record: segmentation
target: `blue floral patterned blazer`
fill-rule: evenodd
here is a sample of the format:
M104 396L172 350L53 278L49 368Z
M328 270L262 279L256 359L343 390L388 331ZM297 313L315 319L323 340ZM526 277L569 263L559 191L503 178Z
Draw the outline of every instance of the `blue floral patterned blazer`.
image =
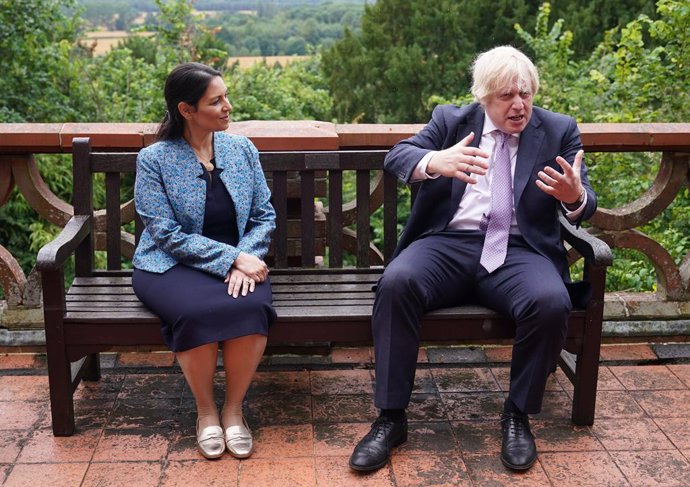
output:
M206 183L201 176L204 170L198 161L192 149L184 139L158 142L141 150L138 156L135 186L135 205L145 227L133 258L133 264L136 268L150 272L161 273L180 263L224 278L241 251L263 258L268 250L271 232L275 229L275 212L270 202L270 193L260 164L257 150L247 138L216 131L214 135L214 150L216 167L223 169L220 176L235 204L239 242L235 247L202 236L205 209Z

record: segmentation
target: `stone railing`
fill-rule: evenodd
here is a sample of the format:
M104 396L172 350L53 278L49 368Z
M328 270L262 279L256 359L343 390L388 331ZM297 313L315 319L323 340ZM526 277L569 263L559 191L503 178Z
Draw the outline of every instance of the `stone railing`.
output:
M651 152L660 154L660 164L655 180L647 190L635 200L616 208L600 208L591 220L592 230L613 247L634 249L647 257L657 271L656 293L607 292L605 311L605 335L610 340L652 336L666 340L687 340L690 334L690 251L678 266L664 247L639 231L639 227L654 219L685 189L690 187L690 124L581 124L582 139L586 152ZM112 151L136 150L153 142L156 125L152 124L0 124L0 206L4 206L15 186L41 218L62 227L73 213L71 205L55 196L45 183L34 160L34 154L70 153L72 138L89 136L95 150ZM343 125L310 121L251 121L233 123L229 131L250 137L257 147L262 151L323 150L366 148L388 149L397 141L418 131L423 125L389 125L377 124ZM10 251L0 241L0 283L6 299L0 303L0 346L12 343L1 335L8 330L29 330L41 327L40 286L35 271L25 274ZM124 205L122 221L131 220L131 205ZM371 211L376 210L377 188L372 187Z

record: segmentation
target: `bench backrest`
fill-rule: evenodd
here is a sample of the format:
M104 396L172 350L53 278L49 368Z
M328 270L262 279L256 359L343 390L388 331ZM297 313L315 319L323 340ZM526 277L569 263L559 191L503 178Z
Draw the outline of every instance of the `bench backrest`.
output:
M334 268L352 265L363 268L383 266L391 258L397 242L399 192L402 204L410 204L395 177L382 171L386 150L360 150L356 151L328 151L260 152L260 158L272 195L272 203L276 212L276 227L267 261L275 268L300 267L307 268L323 265ZM92 215L96 231L77 248L75 259L76 276L94 275L94 249L106 250L107 270L116 273L122 268L122 257L130 258L143 228L141 221L136 214L131 195L121 195L124 177L129 177L130 190L136 168L137 153L92 152L88 138L74 138L73 143L73 163L74 181L73 202L75 215ZM94 211L93 184L105 184L105 210Z

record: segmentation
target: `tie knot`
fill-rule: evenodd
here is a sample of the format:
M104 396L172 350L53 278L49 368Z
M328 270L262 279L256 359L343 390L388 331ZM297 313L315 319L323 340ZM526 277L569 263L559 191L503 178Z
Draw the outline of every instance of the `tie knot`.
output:
M513 135L504 132L500 130L496 129L494 132L497 143L500 142L502 145L507 143Z

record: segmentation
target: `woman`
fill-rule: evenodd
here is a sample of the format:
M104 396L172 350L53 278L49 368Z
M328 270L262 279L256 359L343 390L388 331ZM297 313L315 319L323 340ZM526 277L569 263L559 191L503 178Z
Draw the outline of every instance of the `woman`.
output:
M269 201L270 195L259 161L257 150L247 138L223 133L229 127L231 107L223 79L218 71L199 63L186 63L175 67L166 79L164 93L168 111L158 131L156 143L139 151L135 188L136 209L145 226L134 256L133 288L140 300L161 319L163 337L174 353L196 401L197 413L196 435L199 450L207 458L219 458L226 449L237 458L248 458L253 448L252 436L242 413L243 400L264 351L269 327L275 319L267 266L263 259L268 250L270 234L275 227L275 213ZM214 401L213 386L219 342L221 345L226 380L225 401L220 417Z

